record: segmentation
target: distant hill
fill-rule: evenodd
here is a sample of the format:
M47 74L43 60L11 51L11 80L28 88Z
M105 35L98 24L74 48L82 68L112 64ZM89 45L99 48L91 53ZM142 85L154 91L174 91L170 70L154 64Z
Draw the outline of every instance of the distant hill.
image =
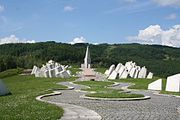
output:
M157 45L151 45L129 44L115 44L111 45L107 44L102 44L98 45L90 45L90 49L92 61L94 67L108 67L112 64L124 63L128 61L135 61L138 65L147 67L149 71L152 71L157 76L165 77L176 73L180 73L180 48L175 48ZM51 59L64 64L80 65L83 61L86 48L87 44L77 44L73 45L62 43L56 43L52 41L50 42L43 42L32 44L8 44L0 45L0 71L3 71L7 69L20 67L23 68L32 68L33 65L40 65Z

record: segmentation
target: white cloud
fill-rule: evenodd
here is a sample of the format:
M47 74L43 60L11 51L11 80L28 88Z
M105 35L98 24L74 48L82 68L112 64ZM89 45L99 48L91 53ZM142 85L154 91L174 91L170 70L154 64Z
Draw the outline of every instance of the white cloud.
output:
M4 11L5 9L3 5L0 5L0 13Z
M177 15L174 13L170 14L165 18L168 20L172 20L176 19Z
M180 0L153 0L153 2L154 2L161 6L167 6L180 7Z
M171 28L167 30L163 30L159 25L152 25L143 30L139 30L139 32L137 36L132 36L128 37L129 42L130 41L146 44L159 44L167 46L178 47L180 47L180 25L176 25Z
M33 40L20 39L18 38L14 35L10 35L9 37L5 37L0 39L0 45L4 44L13 43L35 43L35 41Z
M75 10L75 8L71 6L64 6L64 11L66 12L70 12Z
M86 43L86 39L85 38L81 36L82 37L77 37L72 40L73 41L69 43L71 44L82 43Z

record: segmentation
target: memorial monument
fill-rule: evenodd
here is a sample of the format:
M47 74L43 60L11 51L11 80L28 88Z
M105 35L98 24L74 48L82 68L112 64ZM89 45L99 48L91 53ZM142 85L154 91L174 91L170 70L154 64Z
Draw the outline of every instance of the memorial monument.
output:
M91 68L91 60L90 55L89 46L87 46L84 60L84 64L81 65L82 68Z
M162 90L162 79L159 79L149 84L148 87L149 90Z
M89 46L87 46L84 60L84 64L81 64L81 67L83 71L82 74L83 72L84 79L91 80L91 79L95 79L95 73L93 69L91 69L91 62L90 53Z
M56 77L67 78L71 77L71 72L69 70L65 70L69 67L67 66L65 66L58 63L54 61L51 60L47 62L46 65L42 65L42 66L43 67L39 68L36 66L34 66L31 73L33 75L34 73L35 77L39 77L52 78Z
M180 74L177 74L167 77L166 90L166 91L173 92L180 92Z
M147 68L145 66L141 68L140 66L137 66L135 62L131 61L127 62L126 61L125 65L124 65L120 63L116 66L114 64L109 67L110 68L106 70L104 74L105 74L108 79L125 79L129 77L132 78L143 78L152 79L153 77L153 73L151 72L149 72L148 76L147 73Z

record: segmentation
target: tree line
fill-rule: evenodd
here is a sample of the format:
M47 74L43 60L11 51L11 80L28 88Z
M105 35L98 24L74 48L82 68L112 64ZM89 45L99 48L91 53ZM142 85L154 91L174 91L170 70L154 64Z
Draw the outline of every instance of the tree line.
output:
M91 46L90 47L90 51L93 67L104 67L108 68L112 64L124 63L128 61L133 61L137 63L137 65L143 66L147 67L149 71L153 72L157 76L164 77L180 72L180 48L175 48L157 45L151 45L129 44L101 44L97 45L87 44L76 44L72 45L63 43L57 43L53 41L43 42L29 44L20 43L16 44L8 44L0 45L0 72L8 69L17 68L31 68L35 65L39 66L46 63L47 61L51 59L58 62L62 64L79 65L83 62L87 45Z

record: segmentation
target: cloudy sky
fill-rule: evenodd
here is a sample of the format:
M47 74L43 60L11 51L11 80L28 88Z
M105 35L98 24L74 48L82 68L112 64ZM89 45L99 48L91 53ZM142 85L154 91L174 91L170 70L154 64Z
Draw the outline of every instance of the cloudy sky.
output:
M80 42L101 43L130 43L157 44L172 46L176 47L180 47L180 0L27 0L0 0L0 44L11 42L21 42L25 43L29 42L31 43L41 41L47 41L51 40L59 42L74 43Z

